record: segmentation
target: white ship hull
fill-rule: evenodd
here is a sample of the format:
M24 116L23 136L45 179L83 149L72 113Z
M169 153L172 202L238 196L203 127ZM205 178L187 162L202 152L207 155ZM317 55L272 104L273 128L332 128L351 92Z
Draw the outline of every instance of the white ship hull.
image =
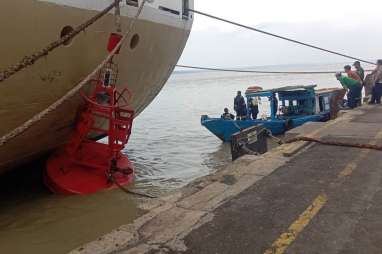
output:
M68 46L60 47L45 58L0 84L0 136L4 135L56 101L92 71L107 55L106 48L110 33L116 32L115 15L111 13L98 21L88 29L72 40ZM132 32L115 60L119 67L118 88L128 87L134 95L131 104L138 114L153 100L163 87L173 70L186 44L192 24L192 14L186 17L183 8L184 0L156 0L146 5ZM113 0L46 0L42 1L30 0L2 0L0 4L0 31L2 35L0 42L0 70L4 69L37 50L41 49L59 37L64 26L76 27L113 2ZM0 172L29 161L66 142L73 128L76 113L81 102L80 96L76 96L24 133L0 148ZM132 18L138 10L135 6L127 5L126 1L121 1L122 31L127 30ZM192 0L188 4L194 5Z

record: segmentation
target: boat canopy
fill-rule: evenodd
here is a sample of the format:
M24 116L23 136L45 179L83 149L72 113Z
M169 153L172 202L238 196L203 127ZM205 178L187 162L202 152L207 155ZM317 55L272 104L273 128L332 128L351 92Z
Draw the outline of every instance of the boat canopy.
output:
M318 85L307 85L305 86L287 86L279 88L264 90L263 90L256 92L250 92L246 93L246 97L248 98L257 97L269 97L273 95L274 93L287 92L306 91L314 91L317 86Z
M318 85L309 85L305 86L287 86L279 88L272 89L246 93L247 100L256 97L268 97L270 102L271 116L273 119L280 118L303 115L310 115L314 114L315 110L316 103L315 98L315 89Z

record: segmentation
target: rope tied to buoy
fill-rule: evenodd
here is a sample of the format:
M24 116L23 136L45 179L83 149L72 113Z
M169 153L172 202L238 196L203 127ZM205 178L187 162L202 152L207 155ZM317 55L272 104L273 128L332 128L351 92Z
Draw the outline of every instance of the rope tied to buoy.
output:
M109 174L108 176L108 180L112 183L116 185L119 189L127 194L142 197L144 198L155 199L159 197L146 193L140 192L133 190L130 189L120 184L115 178L113 174Z
M30 118L30 119L0 138L0 147L2 146L14 138L22 134L34 125L52 112L55 111L58 107L78 93L85 85L89 83L98 72L114 57L125 41L130 34L134 27L136 22L141 14L144 6L147 0L143 0L136 14L130 23L129 27L125 34L115 47L97 67L86 77L63 96L44 110ZM110 11L114 7L116 2L115 2L107 8L96 16L100 16L100 14Z

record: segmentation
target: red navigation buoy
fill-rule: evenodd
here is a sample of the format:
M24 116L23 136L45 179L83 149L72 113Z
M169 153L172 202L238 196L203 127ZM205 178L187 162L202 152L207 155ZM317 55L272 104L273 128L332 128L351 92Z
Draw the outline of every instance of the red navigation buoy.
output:
M90 194L101 190L114 188L128 184L132 182L134 178L134 171L133 166L126 155L122 154L122 151L125 147L130 137L134 115L134 111L128 108L124 92L120 93L116 90L115 85L117 70L115 64L109 63L99 74L99 79L93 81L94 89L90 96L86 96L84 92L81 92L86 104L85 108L81 113L76 128L68 144L54 152L48 160L44 180L49 189L55 193L62 194ZM88 137L95 136L107 136L107 143L96 142ZM126 104L122 107L119 102L120 98Z
M104 145L99 143L84 143L76 156L81 159L82 163L76 160L71 160L65 150L64 148L57 151L48 159L46 175L44 180L49 189L54 193L67 195L80 194L80 195L91 194L101 190L112 189L118 187L113 181L117 181L119 185L124 185L132 183L134 179L134 173L132 164L126 155L119 154L121 155L117 159L117 170L114 172L108 172L111 166L111 163L104 163L109 161L108 152Z

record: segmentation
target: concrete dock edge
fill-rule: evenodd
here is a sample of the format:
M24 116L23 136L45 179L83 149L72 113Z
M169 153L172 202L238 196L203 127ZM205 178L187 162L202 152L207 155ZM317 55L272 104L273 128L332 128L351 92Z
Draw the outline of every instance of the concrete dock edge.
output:
M131 224L123 226L93 242L84 245L70 252L70 254L97 254L120 253L126 254L141 253L160 253L168 251L186 251L186 247L183 240L190 232L200 227L214 218L214 210L235 197L275 171L281 168L297 155L309 148L309 142L298 142L298 143L280 146L261 156L255 156L247 155L228 165L225 169L214 174L199 178L186 186L166 196L153 200L145 201L146 213ZM306 135L314 137L320 137L330 134L333 126L345 122L349 122L355 117L363 115L365 111L375 106L365 106L358 109L344 113L338 119L320 125L316 128L303 128L293 130L294 135Z

